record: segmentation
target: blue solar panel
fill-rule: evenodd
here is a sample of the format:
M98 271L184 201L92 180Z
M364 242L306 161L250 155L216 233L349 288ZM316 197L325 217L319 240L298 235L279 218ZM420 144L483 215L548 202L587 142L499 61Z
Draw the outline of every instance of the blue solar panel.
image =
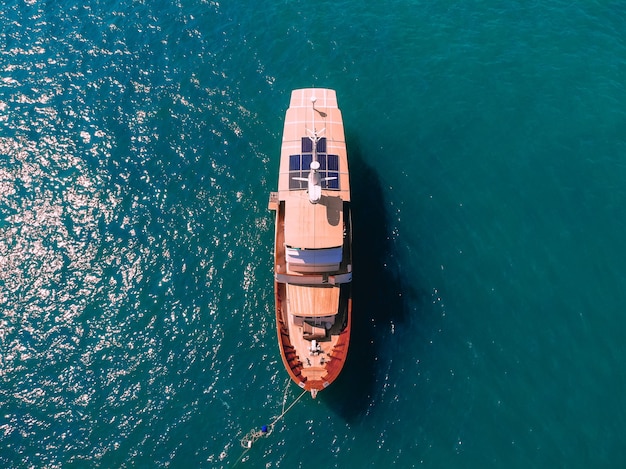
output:
M338 165L338 155L328 155L328 160L327 167L329 171L337 171L339 170Z
M313 149L312 140L307 137L301 137L301 145L302 153L312 153ZM322 137L317 143L316 148L318 153L326 153L327 145L326 137Z
M294 180L293 177L303 178L307 178L309 173L312 157L312 153L304 153L300 155L289 155L289 188L293 190L307 189L307 181L302 181ZM318 163L320 163L319 174L322 179L329 177L336 178L336 179L321 182L324 189L330 189L339 190L339 167L338 155L327 155L324 151L317 154ZM320 146L321 139L318 143L317 150L326 149L326 142L324 138L322 146ZM303 137L303 148L305 145L305 141ZM311 150L313 145L308 145Z
M300 164L301 160L300 155L290 155L289 160L289 170L292 171L298 170L302 169Z
M308 172L310 169L310 165L312 161L312 155L310 154L303 154L302 157L302 162L301 169Z
M320 171L324 171L326 170L327 160L327 155L325 154L318 154L318 161L320 164Z
M312 153L313 149L312 142L308 137L302 137L301 142L302 153Z
M333 177L338 178L328 181L327 182L327 187L330 189L339 189L339 173L330 171L328 173L328 177Z
M326 153L326 137L319 139L316 146L318 154L319 153Z

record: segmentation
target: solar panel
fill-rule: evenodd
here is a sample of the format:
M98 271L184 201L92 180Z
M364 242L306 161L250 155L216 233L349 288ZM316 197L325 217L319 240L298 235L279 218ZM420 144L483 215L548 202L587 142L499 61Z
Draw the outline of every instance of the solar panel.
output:
M326 138L324 137L319 140L318 141L316 146L318 154L319 153L326 153Z
M327 188L330 189L339 189L339 172L335 172L329 171L328 173L328 177L335 177L336 179L331 180L327 182Z
M312 153L313 149L312 142L308 137L302 137L301 142L302 153Z
M327 166L327 155L325 154L318 154L318 161L320 164L320 171L325 171Z
M318 150L317 159L320 164L319 173L322 179L329 177L335 179L322 182L322 188L339 190L339 166L338 155L328 155L325 153L326 145L326 139L321 139L318 143ZM302 178L307 178L312 160L312 154L304 152L301 155L289 155L289 189L294 190L307 189L307 182L292 179L295 177ZM303 150L305 146L305 137L302 141ZM319 152L322 147L325 152ZM308 146L312 151L312 144ZM323 146L319 146L323 140ZM308 137L306 140L311 143Z
M338 155L328 155L328 161L327 166L329 171L337 171L339 170L338 165Z
M307 137L301 137L301 147L302 153L312 153L313 149L312 140ZM327 145L327 141L325 137L323 137L318 140L316 147L318 153L326 153Z
M301 168L301 156L299 155L290 155L289 160L289 171L293 171L302 169Z

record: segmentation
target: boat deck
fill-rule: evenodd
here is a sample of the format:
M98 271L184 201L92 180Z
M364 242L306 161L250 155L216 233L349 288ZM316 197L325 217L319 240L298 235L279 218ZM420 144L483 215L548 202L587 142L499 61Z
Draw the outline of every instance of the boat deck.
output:
M326 367L332 360L331 353L338 340L338 336L329 336L329 340L322 341L317 339L315 343L319 346L319 351L311 351L312 340L306 339L304 335L303 327L295 324L290 314L288 324L289 334L293 346L303 366L302 373L305 378L312 380L321 379L327 373Z
M343 234L344 230L342 213L343 201L338 197L323 196L318 204L311 204L308 200L305 193L295 193L293 197L286 200L285 241L288 246L315 249L337 247L343 245Z
M274 262L277 330L282 359L291 377L299 385L313 394L329 385L339 374L345 362L351 329L352 231L350 216L350 182L342 116L337 104L335 91L327 89L302 89L293 91L285 119L279 171L278 190L271 194L268 207L276 212L276 224ZM315 177L325 178L323 187L317 182L312 186ZM305 177L309 177L307 186L296 181L306 181ZM319 163L315 169L310 159ZM319 190L319 197L309 198Z
M325 286L312 287L293 284L287 284L287 299L288 309L290 313L298 316L314 317L331 316L336 315L340 291L339 287Z

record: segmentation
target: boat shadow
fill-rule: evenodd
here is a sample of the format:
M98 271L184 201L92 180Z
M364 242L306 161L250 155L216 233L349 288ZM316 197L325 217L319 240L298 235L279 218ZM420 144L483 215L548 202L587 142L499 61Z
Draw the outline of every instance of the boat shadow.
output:
M377 394L377 370L381 369L380 346L388 332L390 322L401 323L406 320L408 312L403 293L405 287L397 269L389 268L395 254L389 220L388 206L384 199L381 184L376 171L365 163L356 143L349 141L350 160L353 237L353 305L351 338L347 361L341 374L329 389L320 394L324 402L347 421L353 421L366 412L371 405L373 396Z

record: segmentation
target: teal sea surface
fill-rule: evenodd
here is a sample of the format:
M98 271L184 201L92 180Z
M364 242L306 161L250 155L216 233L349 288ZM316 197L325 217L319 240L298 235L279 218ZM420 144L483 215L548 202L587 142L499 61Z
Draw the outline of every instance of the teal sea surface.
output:
M618 1L513 0L455 1L396 0L388 2L339 1L87 0L7 0L0 11L0 467L345 468L626 467L626 4ZM306 395L248 450L239 443L246 434L274 421L301 393L288 379L279 356L273 317L273 213L267 210L269 192L276 189L282 128L291 90L304 87L335 88L344 117L351 168L354 233L353 337L348 361L340 378L314 400Z

